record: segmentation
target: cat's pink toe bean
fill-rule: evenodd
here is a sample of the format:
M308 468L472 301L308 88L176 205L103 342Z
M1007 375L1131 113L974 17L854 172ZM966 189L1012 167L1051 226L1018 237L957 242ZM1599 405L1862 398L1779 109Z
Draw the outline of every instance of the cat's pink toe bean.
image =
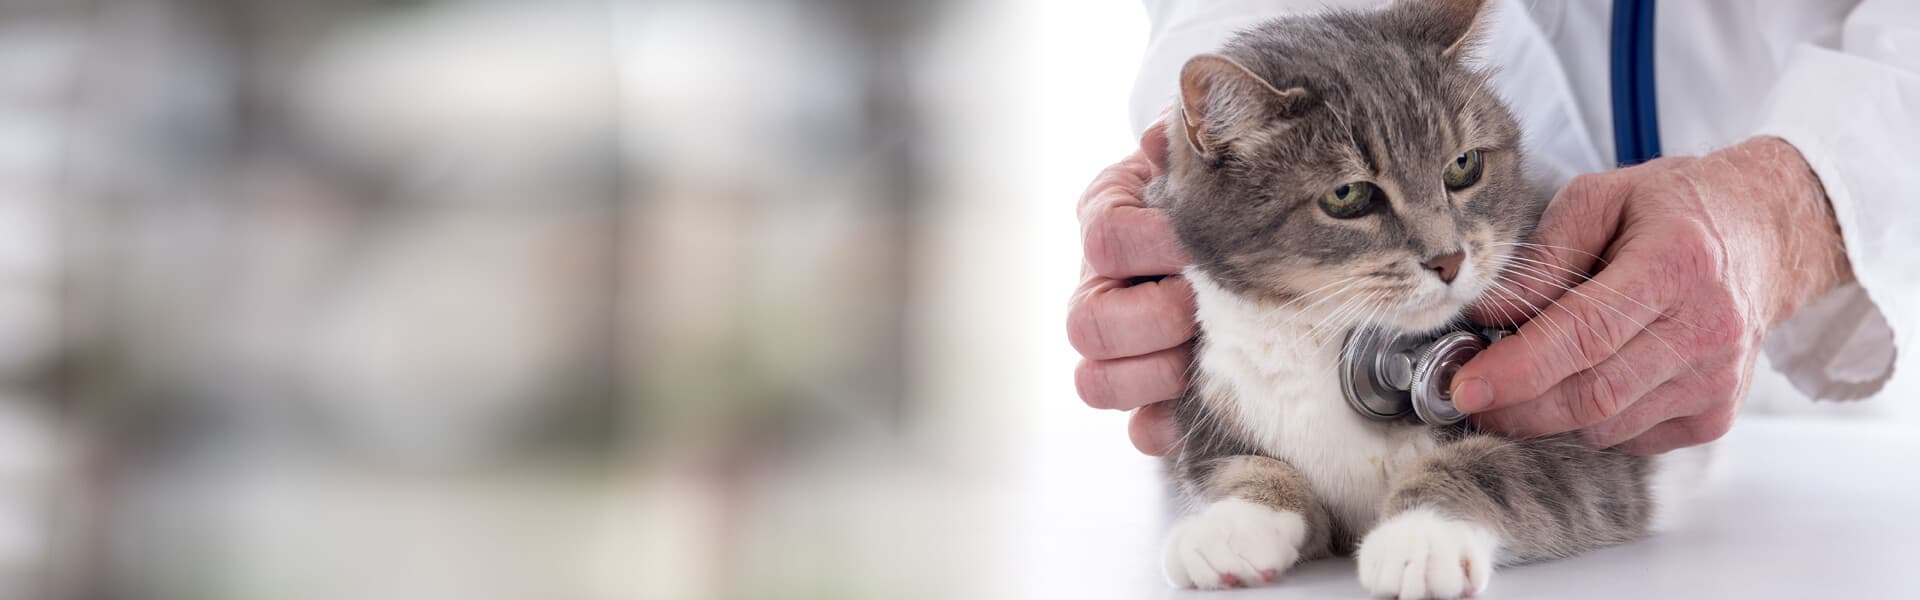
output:
M1226 587L1240 587L1241 583L1236 575L1229 573L1222 573L1220 577L1221 584Z
M1277 569L1266 569L1259 572L1263 581L1270 582L1274 581L1277 577L1279 573Z

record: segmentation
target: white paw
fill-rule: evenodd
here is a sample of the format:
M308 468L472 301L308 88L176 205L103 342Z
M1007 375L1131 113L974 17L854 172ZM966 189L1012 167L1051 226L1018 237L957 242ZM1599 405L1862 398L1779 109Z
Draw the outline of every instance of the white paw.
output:
M1365 537L1356 555L1361 584L1374 595L1407 599L1439 598L1448 599L1471 596L1484 590L1490 580L1498 544L1497 534L1484 526L1443 516L1429 509L1421 508L1399 514L1379 525Z
M1299 558L1299 548L1306 540L1308 528L1304 518L1293 511L1279 511L1239 499L1227 499L1212 503L1197 513L1187 516L1175 525L1166 542L1163 567L1168 581L1175 587L1209 589L1258 585L1273 581Z

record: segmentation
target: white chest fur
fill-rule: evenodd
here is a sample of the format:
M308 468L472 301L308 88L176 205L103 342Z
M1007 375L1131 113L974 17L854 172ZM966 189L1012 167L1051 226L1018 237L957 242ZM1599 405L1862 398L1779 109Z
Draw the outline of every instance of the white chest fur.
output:
M1371 528L1394 475L1437 446L1429 429L1372 422L1354 412L1346 403L1338 381L1338 360L1346 326L1326 322L1333 307L1273 307L1245 301L1223 290L1201 274L1189 268L1205 342L1197 358L1196 386L1215 411L1234 422L1231 427L1265 452L1288 463L1301 472L1330 513L1351 531L1364 532Z

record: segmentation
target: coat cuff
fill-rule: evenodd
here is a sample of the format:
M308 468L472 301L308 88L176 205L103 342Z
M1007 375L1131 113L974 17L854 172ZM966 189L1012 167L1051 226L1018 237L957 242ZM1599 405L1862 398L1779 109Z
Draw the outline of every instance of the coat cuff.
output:
M1816 399L1854 399L1874 395L1894 381L1914 379L1912 343L1920 325L1920 253L1914 252L1913 231L1920 231L1920 212L1913 209L1920 194L1920 180L1909 161L1920 154L1920 127L1910 109L1920 98L1920 77L1899 68L1825 48L1804 45L1794 52L1765 104L1756 134L1780 137L1797 148L1822 183L1839 226L1855 281L1817 300L1771 331L1764 346L1770 362L1804 394Z

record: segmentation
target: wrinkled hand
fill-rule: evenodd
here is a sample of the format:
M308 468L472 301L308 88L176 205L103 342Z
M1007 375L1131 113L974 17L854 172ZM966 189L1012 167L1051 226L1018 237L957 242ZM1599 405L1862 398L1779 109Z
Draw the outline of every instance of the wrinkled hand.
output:
M1163 212L1145 206L1144 189L1166 161L1165 125L1157 124L1143 134L1140 150L1100 173L1078 202L1084 253L1082 282L1071 300L1067 323L1069 342L1084 357L1074 376L1080 397L1094 408L1134 410L1129 431L1135 447L1152 456L1170 453L1177 437L1171 418L1171 401L1183 395L1191 356L1189 342L1195 334L1193 290L1179 273L1190 262L1180 247ZM1161 279L1129 284L1153 276Z
M1497 323L1525 322L1520 330L1479 355L1456 375L1452 390L1456 406L1470 413L1481 428L1514 436L1533 436L1580 430L1590 445L1647 454L1708 442L1726 433L1747 391L1763 334L1811 299L1851 279L1837 226L1820 184L1797 150L1778 138L1756 138L1703 157L1663 158L1640 166L1575 178L1548 209L1531 245L1521 246L1499 289L1474 310L1476 318Z

